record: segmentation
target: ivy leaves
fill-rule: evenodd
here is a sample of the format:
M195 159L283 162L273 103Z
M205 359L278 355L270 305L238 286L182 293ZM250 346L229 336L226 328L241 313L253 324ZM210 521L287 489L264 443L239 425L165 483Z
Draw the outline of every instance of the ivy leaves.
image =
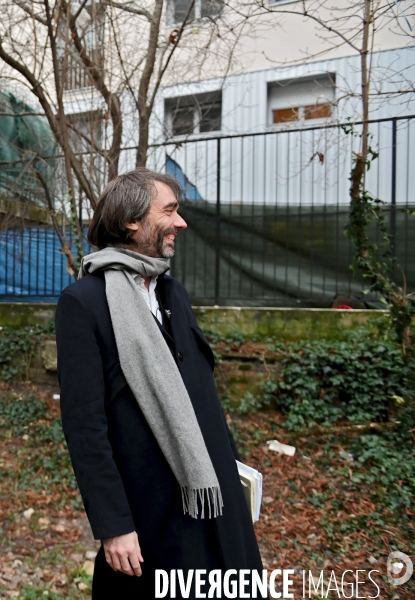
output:
M54 324L50 323L45 325L28 326L18 329L13 329L9 327L0 328L0 378L7 382L15 378L20 378L25 375L37 343L41 340L44 335L49 335L54 333Z

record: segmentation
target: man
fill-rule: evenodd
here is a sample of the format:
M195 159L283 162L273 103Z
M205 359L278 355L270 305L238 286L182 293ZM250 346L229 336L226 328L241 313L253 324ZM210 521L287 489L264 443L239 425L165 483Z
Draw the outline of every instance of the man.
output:
M235 569L262 570L260 555L236 466L237 451L223 415L213 379L213 354L195 319L185 290L180 283L167 275L168 259L174 255L175 237L187 224L178 214L180 187L174 178L141 168L111 180L100 199L91 222L88 239L99 251L83 259L79 280L65 289L59 299L56 315L58 362L63 427L77 480L95 539L103 540L95 562L92 599L133 598L149 600L155 598L155 569L182 570L185 577L191 569L220 570ZM189 597L196 598L193 583ZM178 588L174 597L182 597Z

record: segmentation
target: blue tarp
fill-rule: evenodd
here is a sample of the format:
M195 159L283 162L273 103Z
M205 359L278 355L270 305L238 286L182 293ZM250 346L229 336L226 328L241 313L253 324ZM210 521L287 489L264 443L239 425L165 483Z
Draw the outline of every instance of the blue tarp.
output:
M187 200L196 201L203 201L204 199L199 192L196 186L190 182L188 178L185 174L180 166L172 159L168 157L166 164L166 172L170 175L174 176L178 181L183 191L183 198Z
M0 300L5 301L55 302L62 289L74 281L74 277L68 274L66 266L66 258L60 251L61 244L54 231L46 228L29 228L23 231L11 230L0 233ZM89 252L91 248L85 247L85 253Z
M67 273L66 258L60 251L61 244L55 232L44 227L34 227L23 230L14 229L0 233L0 301L56 302L57 298L62 290L76 279ZM183 190L183 195L186 200L202 201L203 199L196 187L191 183L178 164L172 159L167 160L166 171L177 178ZM85 244L85 254L92 251L91 247ZM68 239L70 235L69 229L67 233ZM77 251L73 248L73 255Z

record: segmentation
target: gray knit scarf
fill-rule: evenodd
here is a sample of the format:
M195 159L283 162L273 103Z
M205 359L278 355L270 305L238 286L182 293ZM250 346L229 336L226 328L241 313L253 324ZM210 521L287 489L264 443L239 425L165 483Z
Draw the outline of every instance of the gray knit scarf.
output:
M105 273L106 294L122 371L149 425L181 488L184 512L195 518L199 516L199 504L202 519L205 515L205 500L208 506L209 518L222 514L223 503L219 483L209 455L190 399L175 361L133 277L139 274L145 276L156 276L168 271L167 259L150 257L125 249L108 247L83 258L78 278L102 269Z

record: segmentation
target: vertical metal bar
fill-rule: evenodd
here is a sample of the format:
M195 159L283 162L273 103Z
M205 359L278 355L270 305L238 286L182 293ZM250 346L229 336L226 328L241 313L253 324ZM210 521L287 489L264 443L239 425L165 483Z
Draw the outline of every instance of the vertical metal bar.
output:
M195 142L193 145L194 150L192 154L192 161L193 171L191 174L195 186L191 200L190 212L194 215L195 223L195 228L194 241L192 245L194 262L193 269L193 295L198 297L200 287L199 276L200 270L196 270L196 264L202 264L199 260L200 244L197 240L196 233L198 230L197 223L198 216L195 211L196 201L195 203L196 195L196 189L199 189L198 175L199 171L198 166L198 152L199 142ZM188 177L190 175L186 173Z
M302 163L303 153L303 133L301 130L299 133L299 161L300 165L299 172L299 203L298 212L297 235L297 281L298 297L301 298L302 297L301 288L301 260L303 251L303 247L304 237L302 234L302 205L303 183L303 167Z
M350 144L350 155L349 172L351 173L353 166L353 159L354 155L353 150L354 150L353 145L353 136L347 137L347 143ZM349 236L348 238L348 264L351 264L354 251L352 240ZM350 268L348 271L349 276L348 283L348 294L352 294L352 282L354 279L354 274Z
M32 229L30 226L28 229L28 250L27 254L30 255L32 242ZM29 296L32 295L31 286L31 274L30 261L28 264L28 292Z
M257 220L260 222L263 235L262 244L262 281L261 294L263 300L266 294L265 283L265 279L267 255L267 251L268 241L266 228L267 216L266 204L267 176L267 162L266 158L267 154L267 136L263 136L263 153L262 157L263 167L263 206L261 218ZM257 237L259 229L255 228L255 234Z
M254 243L254 235L252 227L255 222L255 218L256 210L255 201L256 193L255 195L256 183L255 177L256 169L255 171L256 141L255 136L251 137L252 142L251 147L251 164L250 175L252 183L251 188L251 211L250 230L248 234L250 237L250 271L251 275L250 280L250 299L252 299L254 292L253 285L254 281L253 277L254 271L254 254L255 250Z
M324 255L323 264L323 280L322 284L323 292L322 300L325 304L326 300L326 275L328 268L329 264L329 252L327 246L327 181L328 177L327 172L327 160L325 160L323 165L324 171L324 196L323 219L323 251ZM324 130L324 156L327 157L327 130Z
M240 231L239 238L240 236L239 261L238 277L239 279L239 295L241 299L244 294L242 284L242 251L244 239L244 231L242 225L244 222L244 143L245 137L240 137L240 172L241 174L240 179L241 199L239 213Z
M391 201L390 224L391 248L392 254L396 256L396 185L396 179L397 157L397 120L395 117L392 121L392 153L391 176Z
M278 169L279 147L279 137L277 133L272 139L274 139L275 150L274 167L275 189L274 207L272 229L274 237L273 242L274 244L273 249L274 253L273 257L274 263L274 293L276 302L279 294L277 263L278 250L280 242L279 237L280 235L278 227L278 204L279 196L278 192L279 188ZM277 300L280 300L279 296Z
M310 240L314 240L314 231L315 218L314 220L315 212L315 202L314 204L315 196L315 162L314 159L311 163L311 169L312 173L311 180L311 200L310 223ZM313 245L310 252L310 302L314 296L314 275L315 271L314 267L315 257L315 251ZM313 152L315 147L315 132L313 129L312 134L312 146Z
M210 196L210 185L208 177L208 170L207 166L208 156L208 143L205 141L204 162L204 171L200 179L202 188L202 178L204 174L203 208L199 211L199 219L205 219L208 230L204 237L201 235L204 251L204 273L208 273L210 270L210 263L211 257L208 244L211 238L211 231L210 233L211 222L210 205L213 200ZM207 286L207 277L203 276L203 285L201 285L201 292L203 292L203 297L210 300L212 291L211 286Z
M83 219L82 209L83 211L82 197L82 193L80 193L79 198L79 220L80 228L82 229L83 222L82 217ZM82 244L82 241L81 242Z
M58 292L57 293L55 282L56 260L57 244L58 246L59 239L54 231L52 229L53 233L52 258L52 273L51 290L51 294L52 296L56 296Z
M340 263L340 236L344 233L340 231L340 180L341 176L340 165L340 161L341 160L337 159L336 179L337 197L336 207L335 226L335 295L339 294L339 276L340 270L343 274L343 264ZM337 157L341 156L340 155L340 128L337 132Z
M206 220L208 230L206 235L203 239L205 255L204 263L205 267L205 273L209 273L211 265L211 253L206 251L210 248L211 237L213 232L211 230L212 217L211 206L213 203L213 197L210 196L211 188L211 184L208 175L210 171L208 168L208 155L209 149L207 140L205 141L204 162L204 204L201 218ZM205 275L203 286L203 293L204 297L209 299L210 302L212 292L211 285L207 285L207 278Z
M192 265L187 261L188 242L186 236L184 236L183 243L184 245L182 255L183 259L182 266L182 276L181 282L185 287L188 279L192 280L193 288L195 290L195 276L196 278L195 269L196 257L194 253L195 260L193 262L193 280L191 277L191 270ZM188 162L188 148L189 146L186 142L183 147L184 153L184 160L182 164L182 168L186 177L190 176L189 175ZM193 240L194 240L196 233L193 230ZM189 277L187 277L188 271L189 273ZM187 200L187 196L185 199Z
M405 153L406 157L406 209L410 209L409 202L409 190L410 168L410 130L411 122L409 118L407 121L407 137ZM404 272L408 274L409 263L409 251L408 247L409 235L409 231L408 227L409 223L408 213L405 213L405 234L404 238L405 242L404 249Z
M36 296L40 295L39 294L39 256L40 248L39 241L40 229L36 227ZM30 252L29 257L29 264L32 264L32 257Z
M289 243L290 231L290 219L291 215L289 202L290 196L290 165L291 143L291 132L286 132L287 140L287 145L286 150L287 154L286 173L286 219L285 242L285 273L284 290L284 294L287 299L288 296L288 283L289 261L289 257L290 247Z
M215 281L214 304L219 305L220 287L220 261L221 239L221 188L221 139L217 137L217 163L216 186L216 229L215 252Z
M44 233L44 252L45 254L43 263L44 265L44 288L43 295L47 297L47 276L49 265L48 266L49 259L49 255L48 257L49 252L48 235L48 231L46 227L45 226Z
M232 192L233 188L233 140L232 138L228 140L229 148L229 155L227 159L229 166L229 173L228 178L229 184L227 201L230 207L229 218L231 223L236 223L236 227L238 222L234 220L233 201L233 196ZM233 289L231 277L231 266L229 262L228 266L227 291L227 296L232 298L237 294L234 294Z
M24 228L22 228L20 239L19 252L18 257L19 255L19 265L20 269L18 273L18 280L17 278L19 288L20 290L20 294L22 297L23 293L23 286L24 256Z
M8 292L9 265L10 257L9 236L9 231L6 230L5 235L5 285L4 292L6 296Z

